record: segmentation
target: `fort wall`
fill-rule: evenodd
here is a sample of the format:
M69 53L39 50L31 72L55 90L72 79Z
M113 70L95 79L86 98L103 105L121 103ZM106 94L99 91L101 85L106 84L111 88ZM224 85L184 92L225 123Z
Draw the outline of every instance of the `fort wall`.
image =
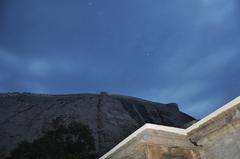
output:
M103 156L99 159L227 159L239 159L240 157L240 97L238 97L222 107L216 111L212 113L203 119L186 129L181 129L177 128L158 125L150 124L146 124L128 137Z

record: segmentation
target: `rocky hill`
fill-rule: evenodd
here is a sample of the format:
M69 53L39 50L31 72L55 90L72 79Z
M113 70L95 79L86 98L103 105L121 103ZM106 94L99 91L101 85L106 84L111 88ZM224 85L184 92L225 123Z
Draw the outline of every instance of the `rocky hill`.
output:
M110 95L106 93L96 94L84 94L62 95L45 95L25 93L8 93L6 94L0 94L0 148L1 154L7 154L11 150L16 147L19 142L25 140L30 142L41 136L43 132L49 128L49 125L53 119L60 117L66 121L77 121L89 126L92 131L95 141L96 150L99 155L103 154L130 134L146 123L151 123L177 127L182 127L195 119L179 110L177 104L172 103L168 104L164 104L152 102L137 98L117 95Z

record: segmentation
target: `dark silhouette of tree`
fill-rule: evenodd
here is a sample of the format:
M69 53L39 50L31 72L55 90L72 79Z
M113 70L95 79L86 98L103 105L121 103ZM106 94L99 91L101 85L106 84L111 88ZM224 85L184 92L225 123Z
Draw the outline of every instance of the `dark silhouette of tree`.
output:
M53 120L51 125L51 129L44 133L44 135L30 143L26 141L21 142L16 149L11 152L10 156L5 159L96 159L94 139L92 135L91 130L86 126L78 122L73 121L72 123L65 124L61 118L56 118L58 119Z

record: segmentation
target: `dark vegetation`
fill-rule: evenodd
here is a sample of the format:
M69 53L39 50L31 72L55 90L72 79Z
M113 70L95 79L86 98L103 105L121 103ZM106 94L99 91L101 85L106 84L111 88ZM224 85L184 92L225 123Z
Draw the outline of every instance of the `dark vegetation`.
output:
M61 118L57 118L52 121L50 130L44 133L44 135L30 143L31 142L24 141L19 144L17 148L10 152L10 156L4 159L96 159L94 140L90 129L86 126L78 122L74 121L66 124Z

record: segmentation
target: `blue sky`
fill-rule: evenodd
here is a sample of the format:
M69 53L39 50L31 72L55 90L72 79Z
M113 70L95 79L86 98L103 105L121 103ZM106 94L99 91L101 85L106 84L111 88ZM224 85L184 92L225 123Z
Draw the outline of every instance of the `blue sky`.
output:
M97 93L104 91L114 94L121 94L133 96L164 103L175 102L179 104L181 110L197 118L201 118L226 103L240 94L240 67L239 63L240 53L240 4L239 0L170 0L57 0L20 0L0 0L0 92L10 92L15 91L26 92L59 94L88 92Z

